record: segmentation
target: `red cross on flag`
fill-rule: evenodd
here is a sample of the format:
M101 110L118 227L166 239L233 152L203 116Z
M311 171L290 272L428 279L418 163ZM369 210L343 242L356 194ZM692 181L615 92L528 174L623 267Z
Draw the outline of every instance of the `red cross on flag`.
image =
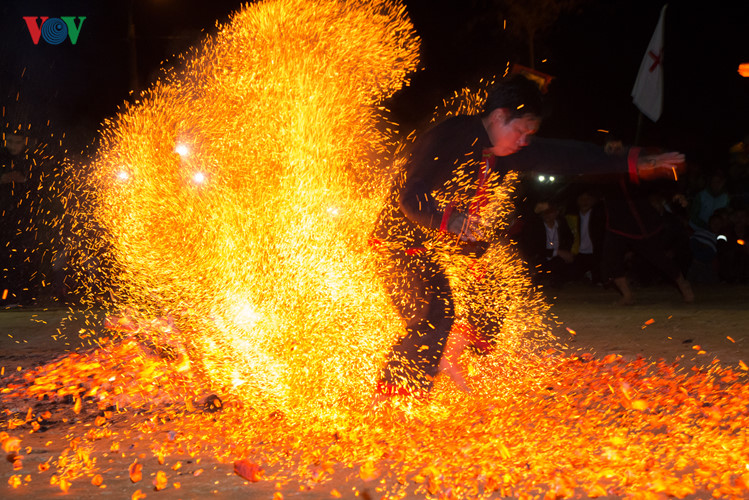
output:
M641 64L632 92L633 101L640 111L654 122L658 120L662 112L663 94L663 72L664 20L667 5L664 5L661 11L659 20Z

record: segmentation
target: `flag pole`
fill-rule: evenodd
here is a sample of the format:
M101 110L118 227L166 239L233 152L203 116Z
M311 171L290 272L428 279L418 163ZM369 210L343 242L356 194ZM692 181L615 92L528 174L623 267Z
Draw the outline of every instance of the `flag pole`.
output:
M633 146L639 146L641 134L642 125L643 121L643 114L642 112L638 110L638 114L635 134Z

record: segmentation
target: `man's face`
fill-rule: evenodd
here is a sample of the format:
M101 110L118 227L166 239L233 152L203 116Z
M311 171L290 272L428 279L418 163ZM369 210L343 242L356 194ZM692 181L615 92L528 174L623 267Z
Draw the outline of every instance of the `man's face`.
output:
M524 115L518 118L513 119L509 119L509 113L503 109L496 109L489 116L489 120L486 127L488 134L493 145L492 152L497 156L507 156L516 153L522 148L528 145L530 136L536 133L540 126L541 119L534 115Z
M552 226L556 220L559 214L558 208L551 207L543 212L542 213L542 219L548 226Z
M6 135L6 147L9 152L14 156L18 155L24 151L26 143L25 141L25 137L23 136L12 134Z
M577 203L578 207L581 212L586 212L592 208L595 202L595 198L589 193L585 192L580 194L577 199Z

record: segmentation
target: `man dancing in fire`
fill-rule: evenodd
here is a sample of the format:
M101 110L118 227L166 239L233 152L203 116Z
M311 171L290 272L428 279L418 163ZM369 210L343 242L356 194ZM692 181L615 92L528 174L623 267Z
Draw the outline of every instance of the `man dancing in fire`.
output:
M535 83L521 75L512 75L501 80L489 93L480 115L457 115L443 121L417 139L411 150L403 173L393 187L389 201L380 214L372 235L373 244L383 258L383 282L406 327L406 334L393 346L377 386L378 398L398 394L424 394L431 389L434 377L443 369L463 389L468 390L457 362L459 352L444 353L454 323L455 309L449 279L434 250L426 244L431 238L453 239L453 250L479 257L491 243L482 223L482 207L487 205L485 181L489 175L503 176L510 171L541 171L558 174L609 173L629 173L630 182L639 182L639 178L670 174L685 161L680 152L641 157L636 147L620 155L609 155L601 148L592 144L535 137L543 116L542 93ZM451 345L465 346L460 331L454 330Z

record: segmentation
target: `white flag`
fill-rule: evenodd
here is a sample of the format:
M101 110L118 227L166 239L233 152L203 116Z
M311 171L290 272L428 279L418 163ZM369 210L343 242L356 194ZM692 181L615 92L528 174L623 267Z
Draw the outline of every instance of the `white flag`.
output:
M659 20L640 67L632 92L633 101L640 111L654 122L658 120L662 112L663 96L663 73L664 19L667 5L664 5L661 11Z

